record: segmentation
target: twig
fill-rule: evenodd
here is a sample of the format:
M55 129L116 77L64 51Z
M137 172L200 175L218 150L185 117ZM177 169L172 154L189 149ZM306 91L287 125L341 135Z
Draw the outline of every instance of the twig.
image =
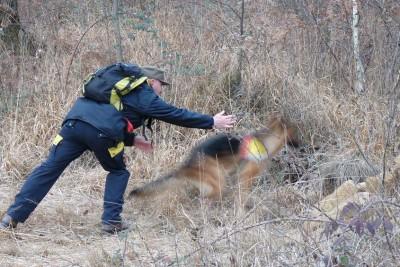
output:
M389 116L386 127L385 147L382 162L383 167L382 176L382 193L385 197L385 189L384 191L386 172L386 163L387 151L389 146L391 133L395 119L397 111L397 107L399 99L400 94L396 95L398 96L393 97L389 97ZM393 245L391 243L385 226L384 228L384 232L387 243L392 257L394 262L398 262L396 257L394 251ZM400 68L398 71L397 78L389 95L395 94L398 90L399 85L400 81ZM385 209L385 204L382 200L382 208ZM384 220L386 215L383 215Z
M331 47L328 43L326 39L322 33L316 17L315 16L311 11L306 8L306 5L304 5L304 9L307 13L308 12L312 19L321 38L321 39L327 48L329 52L338 65L339 65L340 62L337 55L336 55ZM354 89L350 82L344 74L343 67L340 67L341 73L344 80L351 89L354 90Z
M350 135L355 145L356 145L359 152L364 160L367 164L374 172L378 173L379 171L376 167L372 165L365 154L360 145L357 141L356 137L355 136L350 130L346 128L347 133Z
M71 66L74 59L77 53L78 48L81 42L85 36L93 27L107 18L111 17L109 16L103 16L88 27L84 33L83 33L78 42L75 46L74 51L71 57L70 61L68 65L66 77L64 87L63 85L63 89L64 93L66 91L66 87L68 83L68 80Z
M316 219L302 218L283 218L279 219L275 219L263 221L258 223L242 227L231 231L226 233L226 232L222 234L218 237L212 241L206 244L206 246L198 248L187 254L180 259L177 259L169 264L168 266L172 266L173 264L177 263L182 260L189 258L201 250L205 247L209 247L220 241L224 240L236 234L258 227L270 224L278 223L283 222L319 222L323 223L330 222L327 220Z
M181 203L180 207L181 205L181 210L183 214L191 224L193 228L197 228L197 226L193 220L186 214L183 206L182 205Z
M66 91L66 87L68 83L69 75L71 66L74 59L77 53L78 48L83 39L88 32L95 26L99 23L106 19L112 18L113 15L105 15L97 20L88 27L85 32L84 32L75 46L74 51L71 57L70 61L68 65L66 77L64 87L63 85L63 90ZM118 12L116 15L134 15L132 12L127 11L125 12Z
M174 239L175 243L175 257L178 258L178 246L177 239L177 235L175 232L175 241ZM180 266L178 261L177 264L179 266Z
M126 253L127 247L127 242L129 233L127 232L123 234L125 234L124 243L124 245L122 255L122 267L124 267Z
M136 225L138 234L139 236L142 240L144 244L146 249L150 256L152 260L154 265L155 265L157 261L156 260L152 254L149 247L148 246L146 241L142 235L141 236L141 232L140 229L138 225Z

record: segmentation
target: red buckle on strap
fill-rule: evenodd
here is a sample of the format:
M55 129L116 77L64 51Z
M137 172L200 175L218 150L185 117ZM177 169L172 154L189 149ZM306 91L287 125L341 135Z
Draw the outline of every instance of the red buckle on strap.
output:
M126 118L123 119L126 121L126 132L128 133L132 133L135 129L134 125Z

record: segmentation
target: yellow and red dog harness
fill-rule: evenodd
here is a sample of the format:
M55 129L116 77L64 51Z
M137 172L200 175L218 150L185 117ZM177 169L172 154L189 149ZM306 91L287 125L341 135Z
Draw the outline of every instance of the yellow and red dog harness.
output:
M240 157L243 159L258 161L268 158L268 151L262 141L261 141L257 138L251 135L247 135L243 137L240 147Z

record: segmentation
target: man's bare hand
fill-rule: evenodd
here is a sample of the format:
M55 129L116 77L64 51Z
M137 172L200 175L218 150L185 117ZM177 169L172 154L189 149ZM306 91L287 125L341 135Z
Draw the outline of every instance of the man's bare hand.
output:
M216 129L231 128L232 128L236 122L236 116L234 115L224 115L225 111L223 111L217 114L213 117L214 121L214 125L212 126Z
M146 153L149 153L153 151L153 147L150 141L146 141L144 137L142 136L136 136L134 140L134 146L136 147L142 151Z

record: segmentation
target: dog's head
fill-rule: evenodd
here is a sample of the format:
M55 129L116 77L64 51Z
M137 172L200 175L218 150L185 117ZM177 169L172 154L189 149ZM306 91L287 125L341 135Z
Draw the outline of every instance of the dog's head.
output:
M294 147L298 147L301 145L301 141L298 127L293 123L286 119L280 116L275 116L270 119L268 124L268 128L272 129L279 132L282 132L287 144Z
M266 124L266 128L256 132L255 136L264 142L265 145L270 147L274 151L280 149L283 145L287 144L294 147L298 147L301 144L297 127L292 123L280 116L273 116L268 119Z

